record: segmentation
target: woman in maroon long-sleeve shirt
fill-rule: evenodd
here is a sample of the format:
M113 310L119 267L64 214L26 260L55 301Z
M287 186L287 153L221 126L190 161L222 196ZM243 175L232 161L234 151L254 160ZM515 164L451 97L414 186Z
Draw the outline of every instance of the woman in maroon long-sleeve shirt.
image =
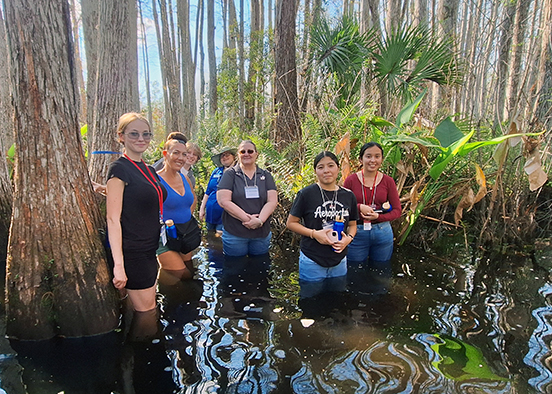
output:
M359 158L362 164L361 170L348 176L344 183L344 187L350 189L355 195L357 199L359 218L357 222L357 233L354 240L349 246L347 258L349 264L357 264L369 269L390 272L390 261L393 250L393 234L390 221L401 216L401 206L397 189L393 179L379 171L383 161L383 148L378 143L370 142L363 145L360 151Z

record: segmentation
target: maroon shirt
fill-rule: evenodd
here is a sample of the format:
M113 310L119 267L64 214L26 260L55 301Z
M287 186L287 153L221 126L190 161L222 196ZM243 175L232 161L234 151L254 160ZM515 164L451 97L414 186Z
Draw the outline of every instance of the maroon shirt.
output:
M373 196L373 191L369 189L373 185L364 185L364 188L358 177L357 173L353 173L346 178L343 186L352 191L357 199L357 208L360 213L360 204L372 205L372 198L377 209L381 209L382 204L387 201L392 205L392 211L385 213L380 213L377 220L371 221L374 223L379 223L387 221L391 221L400 217L402 211L399 197L395 182L390 176L383 174L383 179L375 187L375 196ZM361 218L356 222L359 224L363 224L363 219Z

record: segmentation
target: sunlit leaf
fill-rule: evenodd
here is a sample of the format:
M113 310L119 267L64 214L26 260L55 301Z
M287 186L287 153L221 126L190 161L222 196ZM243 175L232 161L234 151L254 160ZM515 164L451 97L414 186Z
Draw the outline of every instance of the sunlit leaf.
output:
M452 118L448 117L444 120L435 128L434 135L439 141L443 147L447 147L465 136L451 119Z

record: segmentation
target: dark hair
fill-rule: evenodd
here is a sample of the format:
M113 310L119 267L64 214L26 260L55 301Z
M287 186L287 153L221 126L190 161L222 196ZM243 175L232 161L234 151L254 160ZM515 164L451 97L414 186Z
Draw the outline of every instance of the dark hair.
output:
M182 141L186 144L188 141L187 137L182 133L177 131L173 131L175 132L172 132L167 136L166 141L173 140L173 139L176 140Z
M362 158L366 150L370 148L375 146L379 148L381 150L382 156L384 156L384 152L382 147L379 143L375 142L372 141L372 142L365 143L361 148L359 154L359 158L362 162Z
M322 151L315 157L314 162L314 168L316 168L318 163L325 157L329 157L332 160L339 166L339 160L335 154L329 151Z

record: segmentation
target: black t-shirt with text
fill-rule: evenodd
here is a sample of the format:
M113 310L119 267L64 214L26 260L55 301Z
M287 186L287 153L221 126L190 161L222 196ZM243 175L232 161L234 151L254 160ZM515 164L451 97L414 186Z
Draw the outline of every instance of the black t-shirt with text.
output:
M313 184L299 191L293 203L290 214L301 219L304 226L310 229L319 230L328 226L335 220L336 216L340 216L344 220L345 226L345 233L349 221L354 221L358 219L357 206L357 201L353 193L346 189L340 187L338 191L326 191L320 188L318 184ZM302 236L301 241L301 251L308 257L323 267L332 267L337 265L347 254L347 248L340 253L335 253L330 245L323 245L311 237Z

